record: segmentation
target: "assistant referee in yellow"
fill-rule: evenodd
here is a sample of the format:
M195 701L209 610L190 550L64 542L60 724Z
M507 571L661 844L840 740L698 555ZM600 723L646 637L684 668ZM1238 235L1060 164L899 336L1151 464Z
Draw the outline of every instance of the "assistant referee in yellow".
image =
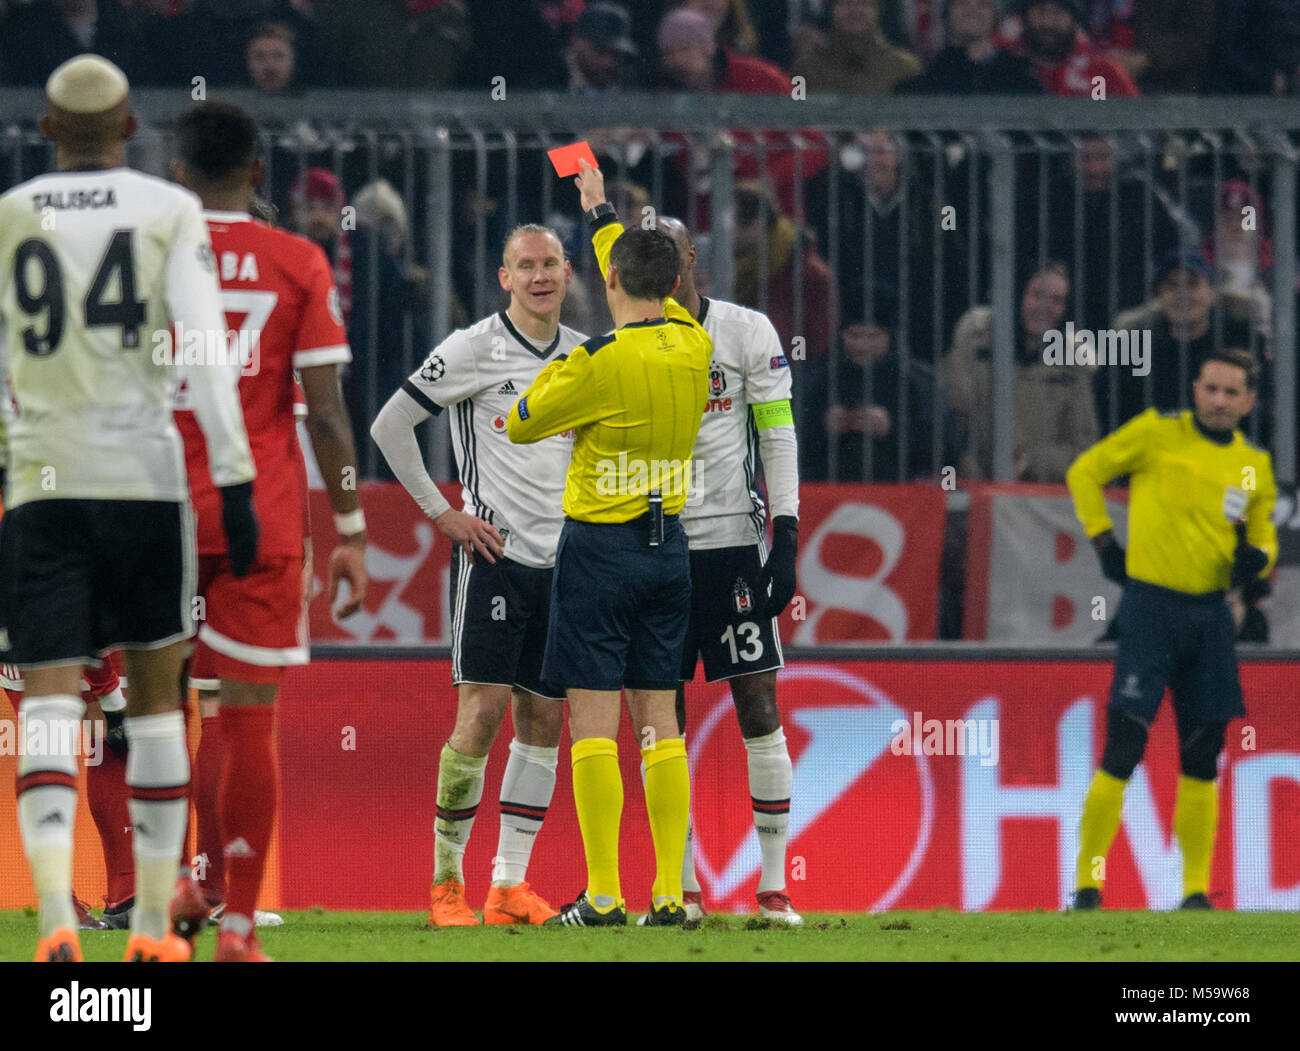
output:
M1074 908L1100 908L1105 858L1119 825L1124 787L1144 753L1148 732L1167 686L1172 688L1181 762L1173 826L1183 858L1183 909L1210 909L1208 887L1217 823L1217 760L1229 720L1245 715L1234 647L1236 628L1224 594L1268 575L1277 555L1277 537L1271 518L1276 492L1270 454L1248 443L1235 428L1254 405L1259 366L1247 350L1229 349L1204 356L1193 384L1194 410L1161 414L1151 408L1081 454L1066 476L1079 520L1099 553L1105 576L1125 586L1117 614L1118 644L1103 759L1086 796L1081 821ZM1104 502L1103 485L1126 473L1130 476L1128 557L1114 538Z
M686 535L677 518L687 496L691 456L707 399L712 342L706 331L671 296L678 283L679 260L675 241L656 230L624 229L605 197L603 176L584 162L576 181L589 224L616 330L586 342L542 371L515 404L506 421L510 441L531 442L569 430L576 432L563 500L566 517L557 550L542 676L566 688L572 742L573 791L589 870L586 892L546 923L586 926L627 924L617 861L623 790L616 740L621 716L620 691L624 686L633 727L642 744L646 800L657 866L649 925L684 924L681 875L689 811L690 784L685 747L676 723L675 694L691 606L690 568Z

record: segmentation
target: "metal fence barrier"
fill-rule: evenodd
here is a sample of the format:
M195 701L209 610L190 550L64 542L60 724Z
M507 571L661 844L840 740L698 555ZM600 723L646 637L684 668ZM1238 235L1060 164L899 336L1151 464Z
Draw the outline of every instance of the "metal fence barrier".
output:
M1295 481L1296 142L1292 107L1271 100L813 99L731 96L509 97L332 92L286 100L229 92L261 121L267 193L287 226L298 221L294 185L308 168L334 174L349 200L332 237L335 263L346 240L352 279L349 329L355 360L347 391L365 475L385 471L366 429L387 397L447 332L505 305L496 277L502 241L516 223L539 221L556 227L574 263L577 280L566 301L564 322L593 334L611 324L571 184L554 176L544 151L582 136L593 141L620 212L631 223L673 213L693 231L700 252L702 292L745 303L769 314L792 361L804 477L880 481L935 477L947 466L979 463L973 432L986 432L984 475L1005 481L1023 475L1015 434L1017 370L1035 359L1022 330L1022 296L1030 273L1055 259L1064 264L1069 293L1054 326L1101 331L1151 299L1158 270L1169 253L1199 248L1216 262L1212 344L1245 341L1266 365L1261 404L1246 429L1271 448L1280 481ZM53 155L34 125L43 105L38 91L0 91L0 167L8 187L51 167ZM130 162L160 175L167 171L169 119L191 102L186 94L146 90L134 99L143 122ZM956 331L979 331L979 306L988 307L987 339L973 351L988 373L987 401L955 406L949 370ZM1119 369L1109 368L1096 381L1101 434L1122 422ZM1178 340L1177 391L1161 393L1147 375L1141 400L1187 402L1193 340ZM453 477L447 424L425 428L433 476Z

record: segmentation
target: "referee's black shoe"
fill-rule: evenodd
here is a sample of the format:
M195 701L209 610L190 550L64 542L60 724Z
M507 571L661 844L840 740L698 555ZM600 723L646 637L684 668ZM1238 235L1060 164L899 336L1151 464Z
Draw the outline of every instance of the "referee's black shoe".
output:
M1076 890L1071 911L1089 911L1101 909L1101 896L1099 888L1085 887Z
M1213 910L1214 906L1210 902L1206 894L1202 892L1197 892L1186 897L1182 902L1180 906L1180 910Z
M638 926L684 926L688 922L684 905L671 901L660 906L653 908L651 912L641 917L638 921Z
M627 926L627 912L622 906L618 905L606 912L599 912L590 901L585 889L575 902L563 906L556 915L545 920L543 925L561 925L585 927L602 926Z

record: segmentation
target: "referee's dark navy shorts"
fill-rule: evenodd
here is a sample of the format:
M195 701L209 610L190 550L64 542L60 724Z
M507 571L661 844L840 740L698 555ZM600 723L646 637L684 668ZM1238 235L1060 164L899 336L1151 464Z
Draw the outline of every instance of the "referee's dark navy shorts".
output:
M1149 727L1154 719L1166 687L1172 688L1175 711L1181 724L1224 723L1245 714L1234 646L1235 626L1222 592L1193 596L1132 579L1125 585L1117 616L1118 644L1110 704Z
M675 690L691 608L690 562L686 535L676 515L664 515L664 537L659 547L648 547L649 515L625 523L605 524L566 520L558 543L542 678L565 689L618 690L622 688Z

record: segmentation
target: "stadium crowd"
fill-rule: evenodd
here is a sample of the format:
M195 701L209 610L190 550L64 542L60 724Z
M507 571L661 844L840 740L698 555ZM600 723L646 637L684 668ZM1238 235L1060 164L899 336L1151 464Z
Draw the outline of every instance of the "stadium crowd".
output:
M1099 76L1109 97L1170 93L1279 94L1300 91L1300 6L1278 0L646 0L634 4L595 0L11 0L0 4L0 80L39 85L57 63L85 49L111 56L139 86L247 87L278 95L314 88L483 89L505 71L509 89L597 94L625 90L789 94L796 89L875 95L955 93L1089 95ZM775 132L739 134L736 167L734 299L769 314L786 347L801 337L806 357L794 355L802 475L807 480L894 481L932 477L952 463L968 478L990 477L991 267L987 172L959 149L939 154L900 129L869 128L831 138L811 129L800 147ZM1071 457L1151 403L1166 408L1190 403L1186 364L1212 345L1248 347L1262 364L1260 406L1243 425L1255 441L1269 442L1272 416L1269 171L1256 157L1224 151L1221 171L1206 151L1179 161L1176 140L1154 154L1119 136L1095 135L1053 152L1025 150L1018 159L1015 284L1020 323L1015 394L1016 479L1060 483ZM361 445L378 402L432 341L422 196L396 157L382 157L378 181L362 148L341 155L322 139L317 150L286 147L267 190L288 225L318 242L330 258L356 360L346 383L349 409ZM459 328L495 286L494 264L480 274L474 245L501 241L509 221L506 197L516 195L518 216L566 224L544 210L545 153L524 147L515 180L495 161L480 185L468 150L454 156L453 325ZM686 218L703 235L710 225L709 172L687 140L666 155L632 128L588 130L601 164L619 173L610 193L625 215L649 206ZM1042 364L1042 335L1069 325L1088 330L1152 330L1154 362L1149 376L1065 374ZM586 332L610 326L591 273L585 273L566 298L564 323ZM984 222L945 228L942 211L977 198ZM362 471L386 475L371 449ZM580 259L582 239L574 232L565 249ZM348 204L356 208L355 226L337 221Z
M395 88L474 88L507 71L513 85L523 90L584 91L628 87L786 93L791 75L804 75L809 90L885 94L892 91L1087 94L1094 73L1113 81L1113 94L1205 93L1278 94L1300 92L1300 11L1286 0L1058 0L1024 5L1017 0L637 0L636 4L585 0L7 0L0 4L0 75L5 83L39 85L60 62L82 51L100 52L120 65L136 85L187 85L200 74L213 86L249 85L272 94L312 87Z

